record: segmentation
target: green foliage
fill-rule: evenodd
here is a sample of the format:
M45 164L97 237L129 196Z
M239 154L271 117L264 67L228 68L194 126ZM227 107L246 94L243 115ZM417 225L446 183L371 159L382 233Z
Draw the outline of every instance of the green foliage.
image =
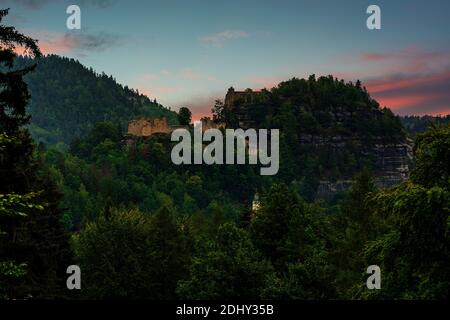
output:
M365 250L365 260L368 265L377 263L381 268L383 277L382 284L383 290L362 293L362 297L372 298L403 299L441 299L448 298L450 285L450 275L447 263L450 258L449 236L450 198L450 192L439 187L426 188L422 186L409 183L391 191L379 193L376 198L378 205L378 214L386 217L388 231L376 240L368 243Z
M185 107L181 107L178 113L178 121L180 125L188 125L191 123L192 115L191 111L187 108Z
M14 280L20 279L24 277L26 274L27 263L16 264L16 263L12 261L0 261L0 283L3 286L0 286L0 300L6 300L10 298L9 287L6 283L14 283Z
M132 295L136 298L142 298L151 293L147 287L147 269L152 262L146 259L147 218L137 210L117 211L113 210L109 215L100 216L97 221L88 223L83 231L73 237L74 247L78 262L83 272L83 294L86 298L97 299L126 297Z
M353 288L355 283L361 282L361 272L366 266L364 259L364 251L365 245L368 241L375 240L380 233L383 224L383 220L375 214L373 208L374 204L371 198L377 191L372 178L369 172L365 170L357 176L354 183L342 201L338 204L338 213L330 219L334 227L332 231L334 240L333 250L330 254L330 260L334 266L336 275L334 281L340 295L345 296L352 296Z
M32 119L30 129L36 141L51 144L64 143L68 145L76 138L83 137L92 130L97 122L108 121L113 123L119 128L121 133L125 132L129 120L142 116L158 117L156 116L167 116L171 123L177 124L177 115L137 91L118 84L114 78L103 73L99 74L85 67L76 60L54 55L49 55L38 59L32 59L28 57L19 57L15 60L16 66L25 68L33 64L37 64L35 72L26 76L25 80L28 85L32 98L29 109Z
M348 180L367 167L375 172L382 169L376 159L375 146L401 143L405 143L405 133L399 118L386 108L380 108L378 102L374 100L360 82L354 83L336 79L332 76L317 78L313 75L306 79L293 79L282 82L270 91L264 90L250 99L235 99L231 107L218 100L212 110L215 119L226 122L228 127L274 128L280 130L280 169L277 177L285 183L297 182L301 184L302 196L307 200L313 200L320 180Z
M160 207L164 197L169 197L177 211L187 215L204 214L210 219L231 219L238 217L238 203L253 198L256 182L254 171L247 167L193 166L182 167L173 165L170 158L171 148L173 144L168 136L155 136L148 139L139 139L131 140L127 143L122 142L115 126L107 122L102 122L97 124L92 132L87 135L85 139L79 139L73 142L69 154L51 147L40 151L39 155L46 166L44 172L54 177L64 195L62 206L66 208L65 223L72 230L78 230L85 222L93 220L105 205L106 199L110 199L114 206L136 206L144 212L153 211Z
M252 237L259 250L273 262L283 264L302 255L301 248L293 246L294 251L290 250L292 241L302 241L299 239L292 239L289 237L302 237L302 225L304 222L304 204L297 194L293 193L285 186L274 185L271 189L268 196L264 198L262 205L251 225L251 231Z
M41 54L34 40L19 33L15 28L0 24L0 231L1 229L0 254L1 271L0 276L0 297L4 299L21 299L31 297L43 298L64 297L62 277L65 271L65 264L69 265L71 261L67 238L60 221L62 214L59 205L60 194L56 190L50 176L41 176L39 172L39 163L35 157L33 142L27 130L22 127L30 122L26 107L30 97L23 77L35 68L31 65L24 66L17 62L14 48L23 47L32 58L39 58ZM0 23L7 14L9 10L0 10Z
M90 299L125 298L132 299L173 299L177 280L183 278L189 254L189 239L181 224L176 221L173 210L168 204L156 211L154 216L145 215L136 209L124 210L111 209L107 210L96 220L87 224L83 231L73 237L73 241L78 261L83 273L83 297Z
M0 194L0 216L3 220L7 217L11 221L15 222L22 218L26 217L28 212L35 210L42 210L45 208L40 204L33 203L38 195L37 193L30 193L25 195L11 194ZM26 275L27 264L23 263L17 264L11 260L3 261L0 260L0 285L0 299L7 299L11 298L11 292L13 292L17 279L20 280ZM2 231L0 227L0 239L4 240L8 233Z
M362 128L353 127L363 135L337 152L322 145L297 143L305 133L303 128L291 120L298 115L287 101L267 122L283 127L281 151L284 161L279 176L260 178L250 166L174 166L170 160L171 143L166 135L121 142L119 127L109 122L100 122L85 138L74 141L68 154L53 148L41 150L39 155L46 164L44 172L54 177L64 194L63 205L68 208L64 221L70 229L78 233L74 242L80 264L96 277L88 278L86 298L172 298L207 299L254 298L296 299L375 298L441 298L449 295L445 290L448 274L444 269L448 236L448 205L446 161L448 136L445 128L418 137L416 144L417 161L411 184L384 191L378 191L369 172L374 170L369 160L361 158L361 144L402 139L402 131L397 138L385 137L376 132L362 133ZM311 202L320 176L352 176L359 172L351 189L333 206L323 202ZM299 109L301 121L312 136L324 133L323 120L315 111ZM369 291L365 285L367 265L378 264L382 270L382 292ZM379 110L380 117L375 123L383 130L396 130L397 120L389 111ZM118 221L123 213L113 213L108 217L98 214L105 207L124 207L123 212L136 211L133 217ZM261 208L254 213L248 209L256 189L261 193ZM418 254L427 242L437 250L427 250L431 255ZM421 262L417 273L411 259ZM347 135L345 128L336 127L337 132ZM107 252L100 263L98 259L103 249ZM135 235L128 240L124 236L129 233ZM294 81L293 92L300 83ZM411 215L417 215L417 220L411 220ZM430 230L439 230L437 235Z
M433 126L446 125L450 123L450 115L442 116L429 116L431 115L419 116L410 115L406 116L400 117L402 124L406 131L411 137L415 137L419 133L423 133L429 129Z
M448 266L450 259L450 212L449 171L448 160L450 140L450 125L435 127L423 134L418 135L415 143L416 167L412 173L412 180L403 185L376 194L373 200L378 218L385 220L386 230L374 240L367 243L365 250L365 262L371 264L378 264L383 272L383 289L375 292L359 292L360 296L367 298L428 299L444 299L449 297L450 277Z
M277 177L259 177L252 166L174 166L170 160L171 142L168 136L159 135L148 138L123 138L127 120L141 116L168 116L172 124L189 124L192 114L186 107L176 114L104 74L99 75L74 60L55 56L41 57L34 41L11 28L0 25L0 238L0 299L43 298L65 298L65 268L73 262L64 226L71 231L76 261L81 267L83 284L82 298L93 299L233 299L349 299L448 299L450 285L449 162L450 130L448 126L436 127L417 137L415 146L416 166L410 182L378 192L369 173L379 170L373 156L374 145L405 142L405 133L398 117L372 99L360 82L348 83L329 77L289 80L259 94L256 98L239 101L234 111L218 100L213 108L214 120L237 126L241 114L255 127L280 129L281 168ZM350 190L334 205L313 200L320 179L353 179L360 171ZM382 272L382 290L369 291L365 286L365 269L372 264L380 265ZM31 104L32 123L29 128L42 144L35 150L30 134L22 127L30 121L25 109L29 99L27 83L33 96ZM33 57L15 57L14 46L26 46ZM261 207L255 211L249 208L256 189L261 195ZM415 132L422 126L421 121L410 130ZM27 75L37 62L37 72ZM8 12L0 10L0 21Z
M433 127L425 133L418 135L415 142L414 153L416 160L416 166L414 171L411 176L412 181L428 187L437 186L448 189L450 185L450 123L441 127Z
M217 233L212 240L198 244L197 253L192 259L190 267L190 280L180 281L177 290L180 297L184 299L254 299L259 297L275 276L272 267L268 262L263 260L258 252L254 247L247 232L230 223L226 223L218 228Z
M327 235L327 222L320 207L311 204L307 204L294 192L285 186L281 185L274 185L262 201L262 208L257 211L256 216L252 221L250 229L255 246L273 263L278 276L277 285L265 290L264 296L269 298L298 299L321 299L334 297L335 293L332 285L334 276L330 267L327 263L328 255L328 250L327 246L330 240Z
M217 122L225 122L226 120L226 116L228 119L231 115L226 114L226 110L227 111L224 107L224 104L222 100L217 99L216 101L215 99L215 103L211 110L211 111L213 115L213 120Z
M20 33L15 28L0 24L0 122L0 130L8 134L18 131L20 127L28 123L29 117L26 113L26 107L30 97L27 90L27 86L23 79L23 77L34 69L35 65L30 65L20 68L14 68L14 60L16 56L14 50L18 47L24 48L27 53L34 57L39 58L41 53L34 40ZM0 10L0 23L2 23L4 17L8 15L9 10Z
M0 215L7 216L18 216L25 217L27 216L26 211L33 210L43 210L44 206L41 204L37 204L30 202L34 199L40 194L33 192L25 195L11 194L0 194Z

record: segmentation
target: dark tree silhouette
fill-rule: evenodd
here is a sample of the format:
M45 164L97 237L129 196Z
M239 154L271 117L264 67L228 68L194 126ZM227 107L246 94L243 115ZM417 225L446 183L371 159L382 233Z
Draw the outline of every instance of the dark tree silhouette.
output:
M41 54L35 40L21 34L13 27L2 25L4 17L8 14L8 10L0 10L0 201L0 227L2 231L0 245L0 298L13 299L31 297L49 298L59 296L64 287L63 276L70 261L68 238L62 226L62 212L59 208L59 194L50 178L39 174L39 164L34 155L34 145L29 133L23 126L29 123L30 118L27 114L26 107L30 97L23 76L35 69L34 65L15 69L16 50L23 49L26 54L34 58L40 58Z
M191 121L192 115L191 111L189 109L185 107L181 107L178 113L178 119L181 125L189 125Z

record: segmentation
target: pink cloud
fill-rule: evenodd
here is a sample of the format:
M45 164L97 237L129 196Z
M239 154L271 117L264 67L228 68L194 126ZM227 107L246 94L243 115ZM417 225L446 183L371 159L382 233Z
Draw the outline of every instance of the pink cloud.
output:
M398 50L394 50L389 52L366 52L361 54L360 57L362 61L371 61L396 60L394 61L403 60L434 60L432 61L441 60L448 60L450 57L450 53L447 52L431 51L418 47L409 47Z
M450 113L450 91L447 89L450 88L450 69L441 72L427 75L412 74L408 75L403 75L403 78L389 77L373 80L366 81L364 84L373 97L383 106L386 106L401 114L445 114Z
M43 54L66 54L72 52L77 46L77 42L75 38L62 34L51 32L37 32L33 37L38 39L38 45L40 49ZM19 46L15 49L16 53L21 54L25 53L24 48Z
M432 84L437 82L444 81L450 78L450 71L446 71L438 74L424 75L414 75L408 78L401 79L391 78L379 79L373 80L369 80L365 82L365 86L369 89L372 94L383 93L383 92L392 91L405 88L409 88L417 86L422 86Z
M429 93L415 94L401 95L397 95L390 97L382 97L378 99L379 103L384 106L388 106L393 109L396 110L409 107L416 106L428 103L443 97L443 95L431 92Z
M347 64L345 72L335 72L334 75L347 80L353 80L360 79L369 92L382 106L386 106L400 114L441 114L450 113L450 64L450 52L430 50L418 47L409 47L401 49L382 52L365 52L353 57L339 58L340 63Z
M100 52L110 48L111 47L116 45L123 39L120 35L105 33L106 32L94 33L63 33L46 31L26 30L23 33L31 35L31 37L38 40L38 45L43 54L57 54L64 55L71 54L84 55L89 52ZM23 53L23 48L18 47L16 52Z
M361 59L364 61L380 61L386 59L386 55L385 54L373 53L364 53L362 54L361 55Z

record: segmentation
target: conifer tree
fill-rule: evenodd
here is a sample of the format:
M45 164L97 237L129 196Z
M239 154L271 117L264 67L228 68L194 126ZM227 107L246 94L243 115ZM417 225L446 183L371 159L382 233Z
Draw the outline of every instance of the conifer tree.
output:
M0 246L0 261L5 262L0 268L0 286L8 290L0 298L10 299L31 297L48 298L61 296L64 287L63 275L67 266L71 264L69 251L68 238L61 224L62 212L59 208L60 195L49 177L43 176L39 173L39 165L34 153L34 145L28 130L22 127L29 123L30 118L25 109L30 97L23 76L34 70L35 64L21 68L15 68L16 51L21 49L36 60L42 56L35 40L20 33L14 27L2 25L3 19L8 15L8 10L0 10L0 133L1 137L0 151L0 227L2 231ZM23 207L27 210L18 210Z

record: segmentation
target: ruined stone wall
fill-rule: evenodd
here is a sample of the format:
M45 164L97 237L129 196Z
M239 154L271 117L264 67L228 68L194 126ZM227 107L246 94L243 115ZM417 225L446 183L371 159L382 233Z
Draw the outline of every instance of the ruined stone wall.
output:
M262 91L253 91L250 89L243 91L236 91L232 88L230 88L225 96L224 107L232 112L235 118L229 125L234 127L238 127L244 129L255 128L256 124L254 120L250 115L251 114L250 109L255 107L260 103L264 102L264 95Z
M261 97L262 93L261 91L253 91L250 89L248 89L244 91L236 91L232 88L230 88L227 93L225 97L224 106L230 108L234 108L238 106L240 104L249 104L255 101L260 97Z
M140 136L147 137L152 135L156 133L171 133L174 129L170 126L166 117L162 117L160 118L143 118L131 121L128 126L128 134L134 136Z

